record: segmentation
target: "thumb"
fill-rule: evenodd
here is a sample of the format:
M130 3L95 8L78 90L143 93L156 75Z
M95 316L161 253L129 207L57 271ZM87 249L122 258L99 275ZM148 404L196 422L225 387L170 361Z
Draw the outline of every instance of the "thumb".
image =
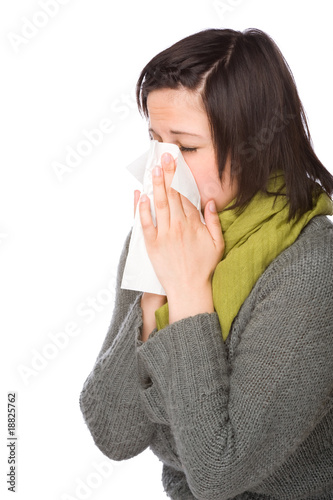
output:
M214 200L211 200L206 203L204 214L206 225L209 232L215 244L217 251L218 249L222 254L224 250L224 240L223 236L220 222L216 207Z

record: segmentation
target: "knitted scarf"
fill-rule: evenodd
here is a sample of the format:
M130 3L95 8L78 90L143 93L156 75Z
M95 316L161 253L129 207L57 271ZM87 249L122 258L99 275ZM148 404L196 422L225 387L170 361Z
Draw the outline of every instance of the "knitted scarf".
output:
M212 280L212 288L214 308L218 315L223 338L225 341L229 333L233 320L258 279L267 267L278 255L295 241L302 230L313 217L319 215L333 215L333 203L323 191L319 196L313 208L299 217L288 221L289 208L285 196L276 196L258 192L251 200L247 207L241 214L237 214L236 209L224 210L218 213L225 243L224 256L215 269ZM285 183L282 171L278 171L270 177L267 190L271 192L278 192L285 193ZM156 324L158 330L168 325L168 305L167 303L155 311Z

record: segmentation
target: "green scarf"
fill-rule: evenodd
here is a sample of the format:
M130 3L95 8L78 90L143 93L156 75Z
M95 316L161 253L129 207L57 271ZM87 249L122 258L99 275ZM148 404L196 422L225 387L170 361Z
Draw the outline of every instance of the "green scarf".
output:
M258 279L267 267L278 255L295 241L302 230L313 217L319 215L333 215L333 204L329 197L323 192L319 196L312 210L305 213L299 218L294 218L288 222L289 209L285 196L268 195L259 191L252 199L244 211L238 215L236 209L226 210L218 213L226 246L223 257L216 267L212 279L212 287L214 307L218 315L224 341L227 337L233 321L242 305ZM268 185L268 191L285 193L284 174L280 170L271 176ZM168 325L168 305L167 303L155 311L156 324L158 330Z

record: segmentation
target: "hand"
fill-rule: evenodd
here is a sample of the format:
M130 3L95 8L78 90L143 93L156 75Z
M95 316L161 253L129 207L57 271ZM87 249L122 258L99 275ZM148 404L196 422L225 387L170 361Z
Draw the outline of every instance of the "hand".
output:
M142 330L141 339L144 343L148 338L150 333L156 328L155 311L160 307L165 304L167 299L166 296L145 292L144 292L141 298L141 303L143 322ZM134 192L134 217L136 212L137 206L140 196L140 191L136 190Z
M183 302L184 309L199 312L202 308L212 310L211 279L216 266L222 257L224 249L224 242L220 223L214 201L208 201L204 210L206 225L201 222L199 213L195 206L186 198L170 187L176 166L173 157L165 153L162 157L162 169L157 167L153 176L154 197L157 227L154 226L151 215L149 197L142 195L139 205L140 217L147 251L157 276L167 294L170 313L170 302L178 302L176 320ZM165 159L169 156L171 160L168 164ZM212 203L215 211L209 210ZM186 297L186 308L184 301Z

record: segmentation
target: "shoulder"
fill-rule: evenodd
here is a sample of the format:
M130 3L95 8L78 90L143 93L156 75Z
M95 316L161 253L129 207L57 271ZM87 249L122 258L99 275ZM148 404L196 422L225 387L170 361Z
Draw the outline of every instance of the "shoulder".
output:
M119 264L124 266L126 259L128 254L131 237L133 229L132 227L128 233L127 233L122 249L121 253L120 258Z
M295 242L274 259L257 281L248 298L244 303L241 312L248 318L253 316L254 312L267 315L289 318L297 312L306 316L310 314L313 319L322 314L333 319L333 309L332 305L333 289L333 224L326 216L317 216L310 221L297 238Z
M277 337L288 345L294 342L303 342L303 345L313 345L313 341L326 348L333 354L332 332L333 312L333 223L323 215L313 218L302 231L296 241L273 260L258 280L248 297L243 304L233 325L233 344L237 345L241 337L244 341L264 343L272 341L276 348Z
M126 237L122 248L118 264L117 275L117 288L120 288L123 274L126 262L129 249L129 246L131 238L133 228L131 228Z
M332 289L333 281L332 277L333 269L333 222L325 216L317 216L310 221L293 244L277 256L260 278L261 282L268 282L278 276L285 280L287 279L290 285L294 282L299 285L301 282L305 288L308 283L312 288L315 284L324 286L325 284Z

